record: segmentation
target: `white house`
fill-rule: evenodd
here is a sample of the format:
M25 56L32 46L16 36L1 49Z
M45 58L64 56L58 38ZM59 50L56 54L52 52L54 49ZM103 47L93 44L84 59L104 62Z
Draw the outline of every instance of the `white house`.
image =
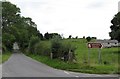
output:
M119 44L117 40L96 40L96 42L100 43L104 46L102 47L118 47L119 45Z

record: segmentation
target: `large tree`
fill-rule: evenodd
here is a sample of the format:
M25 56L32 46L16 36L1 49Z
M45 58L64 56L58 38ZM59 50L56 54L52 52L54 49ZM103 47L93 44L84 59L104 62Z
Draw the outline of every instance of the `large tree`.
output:
M18 21L19 18L20 20L20 10L17 6L12 4L9 2L2 2L2 23L3 21L2 25L4 29L5 28L9 26L11 26Z
M28 46L31 36L36 36L40 38L41 39L43 39L43 37L41 33L37 30L37 25L34 23L30 17L24 17L20 15L20 8L19 8L15 5L9 2L2 2L2 23L3 21L2 25L2 29L3 37L2 39L3 43L7 48L12 49L12 45L14 42L18 42L20 47L23 49L27 47L28 47Z
M110 26L111 30L111 32L109 34L112 40L113 39L118 40L120 43L120 12L118 12L111 21L112 25Z

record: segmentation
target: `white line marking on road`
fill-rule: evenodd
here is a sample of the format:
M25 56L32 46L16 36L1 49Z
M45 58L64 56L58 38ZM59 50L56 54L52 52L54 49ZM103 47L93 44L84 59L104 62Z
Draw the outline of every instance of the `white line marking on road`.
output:
M69 74L71 74L66 71L64 71L64 73Z
M80 76L76 76L74 77L78 77Z

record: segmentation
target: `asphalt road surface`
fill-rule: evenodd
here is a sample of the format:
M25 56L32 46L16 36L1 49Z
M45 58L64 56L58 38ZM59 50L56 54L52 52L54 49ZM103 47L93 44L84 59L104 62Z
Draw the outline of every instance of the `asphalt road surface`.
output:
M0 79L2 78L2 65L0 63Z
M61 70L55 69L44 64L32 59L29 57L28 57L21 53L14 53L9 59L9 60L5 62L2 66L2 76L5 77L115 77L118 75L102 75L90 74L78 73L72 72Z

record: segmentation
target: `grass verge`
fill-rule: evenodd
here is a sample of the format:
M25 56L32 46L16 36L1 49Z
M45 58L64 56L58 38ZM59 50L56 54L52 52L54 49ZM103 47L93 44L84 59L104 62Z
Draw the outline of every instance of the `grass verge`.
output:
M98 65L94 65L94 66L86 64L87 65L83 64L75 63L70 63L64 62L60 60L56 59L53 59L53 60L48 57L44 56L35 55L33 54L28 54L30 55L26 55L34 59L47 65L54 68L65 70L76 72L86 73L95 74L114 74L118 73L118 69L115 69L117 68L113 65L102 65L104 64Z
M11 52L4 52L6 53L2 54L2 62L0 63L3 63L9 59L12 54Z
M41 56L32 54L28 54L30 55L26 55L40 62L45 63L45 64L54 68L67 70L68 69L74 68L75 70L78 66L78 64L69 63L61 61L62 60L54 59L50 59L50 58L46 56Z
M2 54L0 54L0 65L2 62Z

